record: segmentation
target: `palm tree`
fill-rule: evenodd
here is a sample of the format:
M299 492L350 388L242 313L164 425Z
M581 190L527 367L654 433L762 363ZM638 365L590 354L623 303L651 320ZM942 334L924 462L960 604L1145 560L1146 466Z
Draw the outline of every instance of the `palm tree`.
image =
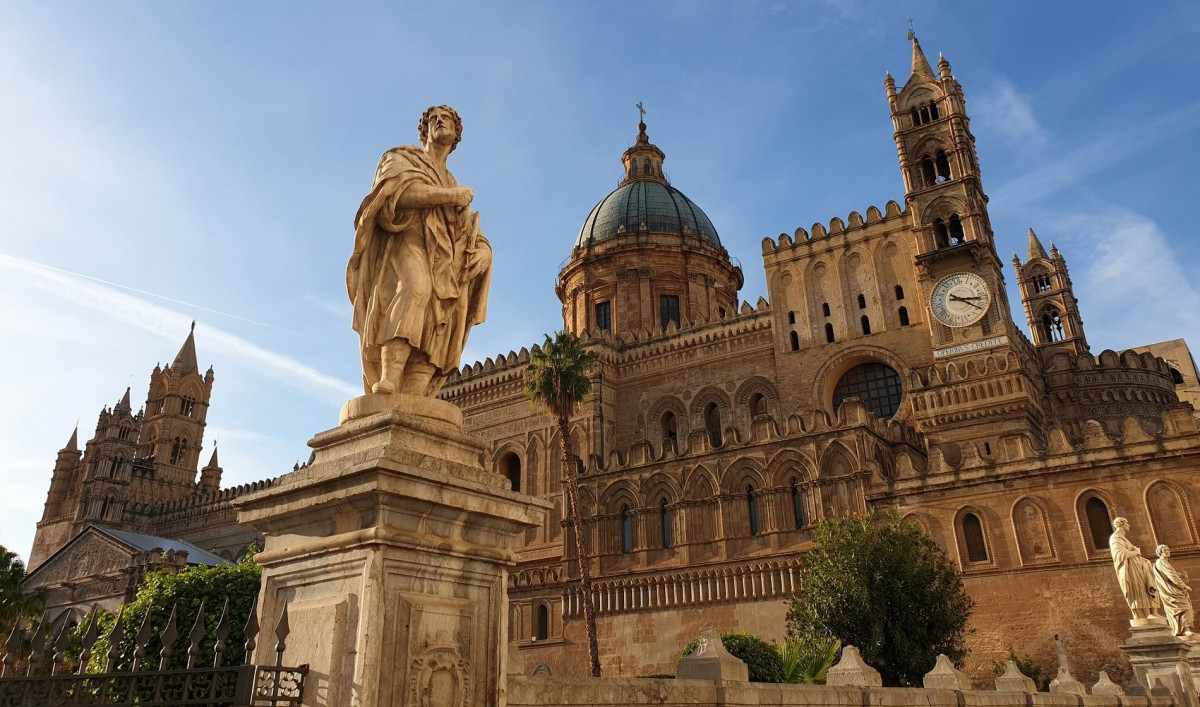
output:
M17 554L8 550L4 546L0 546L0 631L5 638L21 619L32 620L40 614L43 602L41 596L23 593L21 583L25 577L25 566Z
M558 425L561 465L565 478L567 494L567 514L574 536L579 569L583 608L591 668L593 677L601 677L596 631L595 613L592 601L590 569L585 547L578 496L576 461L569 430L570 417L591 388L591 381L588 374L595 357L584 349L581 340L569 331L558 331L553 338L547 335L542 348L533 350L525 375L525 391L534 406L541 404Z
M842 645L840 640L832 638L822 642L806 642L794 637L789 637L780 651L784 666L784 682L794 684L810 684L821 685L825 684L828 671L836 660Z

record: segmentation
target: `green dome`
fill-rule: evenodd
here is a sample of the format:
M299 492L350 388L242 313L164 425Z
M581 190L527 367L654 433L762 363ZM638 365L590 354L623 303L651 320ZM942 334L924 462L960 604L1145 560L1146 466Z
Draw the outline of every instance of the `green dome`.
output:
M585 221L576 242L577 247L626 233L637 234L645 223L646 232L666 233L701 238L719 246L720 242L717 232L707 215L680 191L661 181L645 179L627 183L612 192L594 207Z

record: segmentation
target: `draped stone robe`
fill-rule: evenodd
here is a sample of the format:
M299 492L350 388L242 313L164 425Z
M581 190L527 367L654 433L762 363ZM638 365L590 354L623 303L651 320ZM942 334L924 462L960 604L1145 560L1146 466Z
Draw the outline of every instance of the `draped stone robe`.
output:
M1121 590L1130 608L1136 610L1154 610L1155 602L1151 592L1154 582L1151 562L1141 554L1139 549L1122 533L1114 532L1110 537L1110 547L1113 563Z
M347 267L347 288L353 307L353 328L359 335L365 373L378 367L381 346L394 338L402 339L426 356L441 377L457 367L471 326L485 321L492 257L491 246L478 228L479 213L449 205L428 208L404 209L397 204L405 190L416 184L445 188L458 186L450 172L438 166L417 146L403 146L387 151L379 162L372 190L363 201L357 215L354 249Z

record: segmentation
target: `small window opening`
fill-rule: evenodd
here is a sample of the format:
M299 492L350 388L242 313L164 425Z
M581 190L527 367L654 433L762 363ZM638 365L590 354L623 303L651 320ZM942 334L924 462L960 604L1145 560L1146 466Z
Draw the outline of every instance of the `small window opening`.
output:
M630 169L631 176L638 177L638 164L636 160L631 160L631 164Z
M937 183L937 175L933 159L929 154L925 154L920 158L921 171L924 183L924 186L931 186Z
M835 341L834 330L832 323L825 323L825 333L826 339L828 343L832 343Z
M931 117L930 106L927 104L920 107L920 113L922 121L922 124L930 123L932 119Z
M724 319L726 316L726 309L722 307L718 308L718 312L719 318Z
M936 120L940 118L939 110L936 102L930 103L930 120Z
M795 324L796 320L794 311L789 311L788 314L788 323L791 324Z
M797 331L790 331L790 342L792 351L800 351L800 343Z
M1097 551L1109 548L1109 539L1112 532L1111 520L1108 508L1102 499L1093 496L1085 503L1085 516L1087 521L1093 549Z
M866 309L866 302L865 297L862 293L857 296L857 301L859 309Z
M672 528L671 515L667 498L663 497L660 501L660 520L663 549L669 549L672 545Z
M901 285L896 285L894 288L895 298L898 302L905 299L904 290Z
M173 443L169 459L169 463L176 464L180 459L182 447L182 438L176 437L173 442Z
M950 216L949 229L949 234L955 245L962 244L965 240L965 234L962 222L958 214L954 214Z
M871 328L869 318L867 315L863 315L860 320L863 335L871 335Z
M832 314L831 313L830 306L828 302L822 303L822 308L823 316L828 317Z
M705 407L704 414L705 427L712 447L720 447L722 443L721 416L719 407L715 402L711 402Z
M1178 369L1171 367L1170 370L1171 377L1173 382L1176 386L1184 384L1184 380L1182 375Z
M752 484L748 484L746 488L746 495L747 511L749 523L749 531L751 536L757 536L759 533L759 526L757 510L757 501Z
M945 150L938 150L935 156L935 165L938 181L943 182L951 180L952 178L948 156Z
M908 326L910 323L908 312L905 306L901 306L898 311L900 326Z
M500 462L500 472L509 480L511 490L519 492L522 491L522 471L520 458L515 452L509 452L503 456Z
M649 160L644 160L643 165L644 173L649 176L649 175L653 175L653 169L651 164Z
M189 397L184 397L181 401L181 414L191 418L194 406L194 400Z
M947 248L950 244L950 236L945 222L940 218L934 220L933 225L935 240L935 247L938 249Z
M911 109L911 114L912 124L914 127L922 124L921 122L920 115L918 109L915 107Z
M549 639L549 611L546 604L539 604L537 608L535 640L543 641Z
M1035 292L1040 293L1050 291L1053 287L1052 281L1049 275L1045 273L1039 273L1033 276L1033 283Z
M621 506L620 510L622 539L622 553L627 554L631 553L633 548L633 521L629 506L626 504Z
M963 517L961 523L969 562L985 562L989 560L981 521L975 513L966 513Z
M606 301L595 304L595 313L596 327L602 331L611 331L611 302Z
M1049 343L1062 341L1064 338L1064 330L1060 313L1056 308L1050 307L1043 313L1042 320L1042 326L1045 342Z
M677 429L677 419L675 414L670 411L666 411L661 418L661 425L664 440L668 440L677 443L678 436Z
M755 393L751 398L749 404L749 410L752 418L768 415L767 402L765 396L761 393Z
M991 451L990 444L989 442L985 442L985 455L989 456L991 455Z
M793 477L790 481L791 498L794 522L794 528L801 529L804 525L804 518L803 501L797 478Z
M667 329L668 325L673 323L678 327L680 323L679 295L660 295L660 323L663 330Z

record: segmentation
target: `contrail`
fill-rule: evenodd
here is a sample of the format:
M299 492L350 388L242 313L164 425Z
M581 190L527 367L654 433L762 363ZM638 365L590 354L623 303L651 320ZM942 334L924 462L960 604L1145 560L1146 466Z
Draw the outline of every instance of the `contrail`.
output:
M0 253L0 259L13 261L21 264L91 281L180 305L239 321L293 335L316 340L313 336L264 322L177 299L88 275L63 269L37 262L27 260L7 254Z

